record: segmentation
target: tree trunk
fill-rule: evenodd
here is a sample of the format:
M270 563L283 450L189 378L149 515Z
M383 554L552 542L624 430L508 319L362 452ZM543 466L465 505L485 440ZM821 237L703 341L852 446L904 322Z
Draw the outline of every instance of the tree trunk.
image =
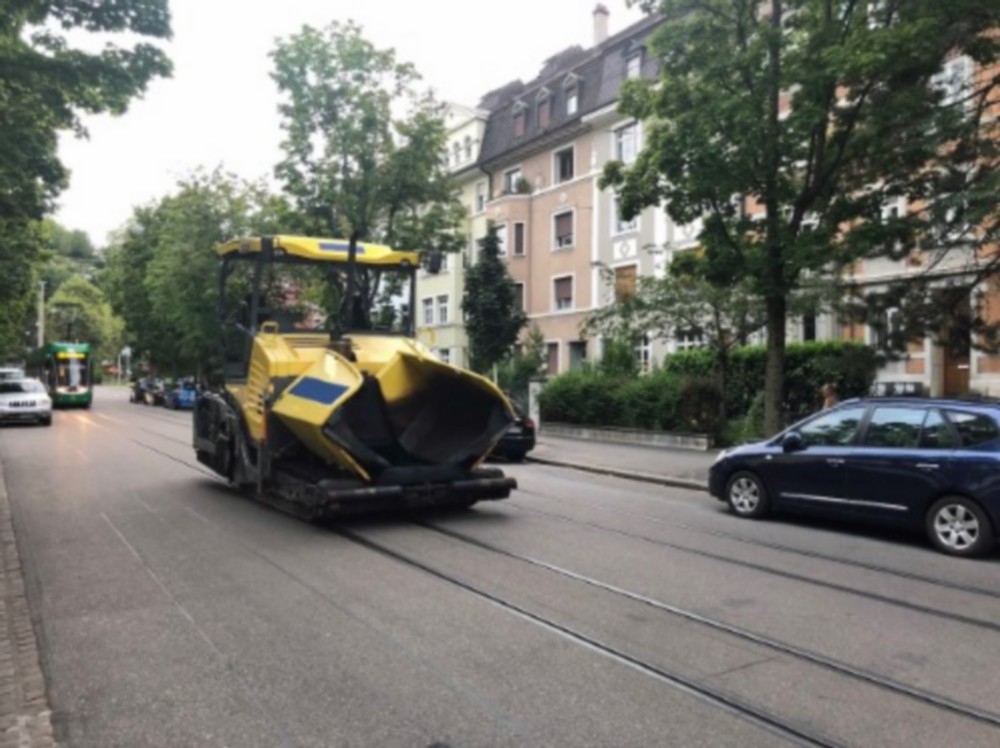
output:
M728 376L728 348L720 346L716 352L716 378L720 395L718 406L719 427L720 433L725 427L728 415L726 403L726 391Z
M784 425L783 403L786 335L786 298L782 295L771 295L766 299L767 313L767 355L765 377L765 414L764 427L766 435L770 436L780 431Z

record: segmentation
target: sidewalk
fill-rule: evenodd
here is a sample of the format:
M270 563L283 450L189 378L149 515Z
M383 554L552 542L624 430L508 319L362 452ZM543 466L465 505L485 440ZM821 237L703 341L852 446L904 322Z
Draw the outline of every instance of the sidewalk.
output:
M51 724L51 714L34 631L26 597L24 581L12 521L9 500L4 479L2 459L0 462L0 748L46 748L56 745Z
M717 451L713 450L707 452L617 444L548 436L544 432L538 436L536 448L528 455L528 459L537 462L665 485L705 491L709 468L716 458Z

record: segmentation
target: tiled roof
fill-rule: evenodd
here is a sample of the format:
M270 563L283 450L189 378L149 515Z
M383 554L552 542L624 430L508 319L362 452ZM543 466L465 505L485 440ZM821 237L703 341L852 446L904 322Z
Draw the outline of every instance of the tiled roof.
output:
M642 48L648 36L662 21L662 17L653 15L641 20L589 50L571 46L546 61L540 74L528 84L515 81L487 94L478 107L490 111L480 152L480 163L502 161L507 154L512 155L532 143L549 140L551 136L564 128L569 129L586 115L614 103L618 98L620 87L626 76L626 60L634 52ZM550 92L551 112L548 126L540 129L536 110L540 102L538 94L544 88ZM572 75L576 78L578 105L575 115L566 116L567 76ZM642 78L652 78L658 74L658 62L647 52L643 57ZM523 136L514 138L514 110L525 110L525 128Z

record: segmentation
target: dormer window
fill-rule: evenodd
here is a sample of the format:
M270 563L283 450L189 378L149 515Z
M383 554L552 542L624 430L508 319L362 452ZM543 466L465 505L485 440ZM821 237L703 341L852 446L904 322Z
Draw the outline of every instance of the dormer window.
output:
M536 98L537 114L537 124L539 129L544 129L549 126L551 119L551 101L552 103L551 93L548 88L543 87L538 93Z
M636 79L641 77L642 57L642 51L641 49L630 54L626 59L626 78L631 79Z
M453 163L457 166L461 161L460 145L457 141L453 145Z
M569 73L563 81L562 86L565 93L566 101L566 117L575 115L579 109L580 77L573 73Z
M473 157L472 150L472 139L470 136L466 135L464 139L464 155L466 161L471 161Z
M513 114L514 136L516 138L523 137L525 133L526 115L526 105L522 102L518 101L513 108Z

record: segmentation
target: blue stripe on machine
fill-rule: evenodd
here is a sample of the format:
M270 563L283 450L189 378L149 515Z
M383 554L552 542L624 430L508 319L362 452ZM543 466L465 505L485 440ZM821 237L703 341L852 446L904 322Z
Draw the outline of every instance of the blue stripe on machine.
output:
M349 252L349 244L343 243L321 242L318 247L321 251L342 252ZM365 254L365 249L362 245L358 245L356 250L358 255Z
M331 405L349 388L343 385L327 382L316 378L306 377L296 384L289 390L290 394L300 398L311 400L326 405Z

